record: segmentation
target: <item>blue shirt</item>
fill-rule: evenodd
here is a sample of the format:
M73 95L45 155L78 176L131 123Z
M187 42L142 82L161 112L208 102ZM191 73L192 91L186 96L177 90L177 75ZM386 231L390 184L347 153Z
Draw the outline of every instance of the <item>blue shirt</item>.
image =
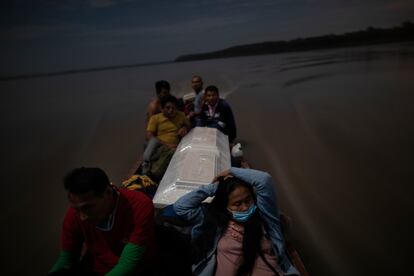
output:
M266 233L267 233L272 244L273 250L277 254L280 267L286 275L300 275L296 268L290 262L285 253L285 244L280 222L279 213L274 185L270 174L261 171L249 169L231 168L230 173L236 177L252 185L255 189L258 209L262 218ZM204 185L180 198L173 206L174 210L179 216L193 224L192 233L192 240L203 234L204 226L205 210L201 204L207 197L214 196L217 188L217 184L213 183L212 184ZM217 228L214 246L208 253L206 258L193 266L193 273L196 275L214 275L216 263L216 252L217 246L220 236L221 230Z
M202 104L201 106L202 102L202 99L204 95L204 90L202 90L198 93L196 93L196 96L194 102L194 111L195 113L199 113L201 112Z

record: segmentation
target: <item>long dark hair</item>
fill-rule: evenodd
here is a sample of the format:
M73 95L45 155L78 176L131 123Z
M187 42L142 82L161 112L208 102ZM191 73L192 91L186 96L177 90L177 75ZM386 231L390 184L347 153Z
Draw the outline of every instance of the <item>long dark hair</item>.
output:
M253 189L251 185L235 177L230 177L226 179L220 178L215 196L212 202L207 206L206 219L205 223L206 229L200 237L194 241L196 252L196 261L199 261L204 258L208 252L214 245L217 228L222 231L219 235L223 235L228 226L231 216L227 209L228 201L230 193L234 191L238 187L242 186L247 188L251 194L256 205L256 198ZM240 276L250 275L253 269L255 263L258 256L261 256L267 265L268 263L264 258L261 247L261 241L263 237L263 226L261 217L257 209L253 215L248 221L244 223L244 230L242 252L242 261L235 275Z

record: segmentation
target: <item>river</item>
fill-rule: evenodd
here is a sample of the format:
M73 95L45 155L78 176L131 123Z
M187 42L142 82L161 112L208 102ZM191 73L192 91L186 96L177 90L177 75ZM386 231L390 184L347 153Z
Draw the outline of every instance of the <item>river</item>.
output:
M238 128L238 138L243 144L246 157L253 167L270 172L276 180L280 207L292 220L291 236L311 275L378 275L413 274L410 255L414 229L413 175L414 153L414 43L370 46L307 52L176 63L19 80L0 81L1 96L0 113L2 166L0 170L2 181L0 217L2 222L1 251L4 275L45 275L58 255L60 229L67 202L62 182L63 175L73 167L92 166L104 168L113 182L119 184L141 152L144 139L144 117L146 105L155 94L154 81L165 79L172 84L172 93L179 96L191 91L190 84L192 74L202 75L205 85L218 85L221 95L232 105Z

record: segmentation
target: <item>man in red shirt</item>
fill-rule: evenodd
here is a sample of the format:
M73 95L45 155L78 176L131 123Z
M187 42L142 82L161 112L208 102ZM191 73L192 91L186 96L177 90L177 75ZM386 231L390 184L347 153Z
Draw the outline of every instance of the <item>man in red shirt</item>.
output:
M148 274L148 266L151 262L155 252L154 215L154 208L151 200L144 193L123 189L119 189L112 185L104 171L98 168L82 168L73 169L64 179L64 186L68 193L70 206L65 216L61 236L61 244L62 248L58 259L52 269L51 274L66 271L89 274L94 273L101 275L124 275L134 273ZM81 249L86 247L86 252ZM83 253L80 261L79 256Z

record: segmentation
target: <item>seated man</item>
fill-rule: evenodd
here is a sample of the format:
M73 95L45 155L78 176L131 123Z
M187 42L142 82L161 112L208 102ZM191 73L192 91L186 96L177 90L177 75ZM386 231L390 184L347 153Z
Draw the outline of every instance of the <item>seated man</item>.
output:
M85 275L97 274L102 275L128 275L132 273L148 273L148 264L153 258L155 251L155 239L153 219L154 215L154 208L150 199L144 193L123 189L119 189L111 184L105 172L98 168L82 168L73 169L64 179L64 186L67 192L70 206L65 215L61 236L61 251L58 259L50 272L57 275L63 274L74 275L80 274ZM80 253L84 253L80 262ZM86 252L82 248L86 248Z
M161 99L166 96L171 94L170 93L170 85L167 81L163 80L162 80L155 82L156 93L157 97L151 100L149 104L147 109L146 120L147 124L152 115L153 115L157 114L161 112Z
M236 137L236 126L232 110L228 103L223 99L219 99L219 92L217 86L208 86L205 90L204 98L205 102L202 108L200 116L200 120L197 122L197 126L205 126L219 129L221 131L229 137L229 142L232 143Z
M154 151L156 150L159 145L164 145L174 150L182 137L186 135L190 125L189 121L186 117L183 112L177 110L177 105L178 101L176 97L169 95L161 99L161 108L162 112L151 117L148 124L146 137L148 141L147 149L145 149L144 156L143 169L142 173L145 174L148 172Z

